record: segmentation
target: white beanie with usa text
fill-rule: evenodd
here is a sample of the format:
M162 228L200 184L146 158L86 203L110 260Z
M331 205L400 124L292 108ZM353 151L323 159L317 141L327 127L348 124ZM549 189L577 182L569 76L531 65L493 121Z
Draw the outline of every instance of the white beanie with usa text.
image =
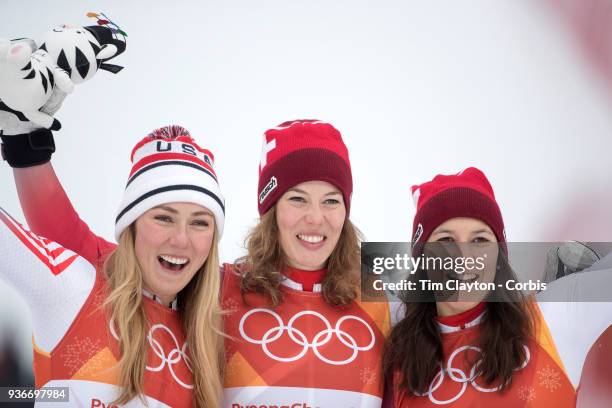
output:
M213 214L218 232L222 235L224 223L225 205L213 166L215 157L209 150L201 148L194 140L186 129L180 126L173 125L157 129L152 132L135 145L131 153L132 168L126 186L125 192L116 217L115 236L118 242L121 233L141 215L155 206L173 202L187 202L200 205L208 209Z

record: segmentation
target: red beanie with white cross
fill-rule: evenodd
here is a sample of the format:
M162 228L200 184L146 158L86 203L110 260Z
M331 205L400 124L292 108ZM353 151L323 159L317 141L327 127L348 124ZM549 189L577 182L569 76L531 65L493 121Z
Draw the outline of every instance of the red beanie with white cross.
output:
M352 176L348 152L339 131L330 124L317 120L295 120L285 122L265 132L259 172L258 195L258 208L260 216L265 214L287 190L300 183L314 180L327 182L338 188L343 195L347 218L350 211L350 203L352 191Z
M444 222L454 217L466 217L478 219L486 223L493 231L498 241L504 244L506 240L502 216L491 185L483 172L476 168L470 167L456 174L450 175L437 175L432 180L419 185L412 186L411 190L417 209L413 224L413 253L418 255L423 245L435 229Z

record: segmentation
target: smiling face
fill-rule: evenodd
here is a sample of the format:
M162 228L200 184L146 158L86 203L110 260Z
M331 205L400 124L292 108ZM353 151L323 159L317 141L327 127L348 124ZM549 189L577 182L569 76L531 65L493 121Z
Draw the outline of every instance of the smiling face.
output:
M448 220L438 226L428 238L427 243L437 242L444 243L464 243L456 249L461 250L460 256L475 259L479 258L484 259L484 268L467 268L463 273L447 272L443 278L447 280L451 279L463 282L481 282L486 283L494 281L498 255L497 239L491 228L485 223L477 219L464 217L456 217ZM469 293L458 293L458 301L448 302L437 302L438 314L442 316L454 315L470 309L483 300L486 294L483 290Z
M200 205L189 203L169 203L152 208L139 217L135 223L135 252L142 274L144 288L157 295L165 304L169 304L176 296L191 280L200 269L207 258L212 244L215 231L214 217L210 211Z
M308 181L297 185L285 192L276 205L276 215L280 246L287 259L289 266L304 270L317 270L325 267L328 259L339 240L346 216L346 212L342 194L339 189L329 183L322 181Z

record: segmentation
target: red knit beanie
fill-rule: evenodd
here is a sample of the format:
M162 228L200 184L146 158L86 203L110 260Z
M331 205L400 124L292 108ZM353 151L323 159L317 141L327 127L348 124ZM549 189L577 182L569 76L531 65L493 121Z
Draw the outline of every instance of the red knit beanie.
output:
M471 167L453 175L437 175L432 180L419 185L411 186L412 193L417 209L413 224L413 253L420 253L423 245L436 227L448 220L457 217L468 217L478 219L486 223L493 231L498 241L504 244L506 240L503 219L491 186L485 175L477 168Z
M328 182L337 187L343 195L347 217L349 213L352 190L352 177L348 151L338 130L330 124L317 120L295 120L285 122L274 128L267 130L264 135L263 146L259 171L258 196L258 208L260 216L265 214L288 189L303 182L316 180Z

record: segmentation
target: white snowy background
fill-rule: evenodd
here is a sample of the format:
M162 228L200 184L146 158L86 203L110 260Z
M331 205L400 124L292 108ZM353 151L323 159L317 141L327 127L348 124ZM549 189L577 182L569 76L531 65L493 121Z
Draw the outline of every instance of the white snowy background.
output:
M117 76L101 70L94 79L77 87L58 114L64 128L56 134L57 153L53 157L54 166L75 207L92 230L110 240L113 235L113 221L130 166L129 153L136 142L154 128L169 124L181 124L216 155L216 169L227 203L225 234L221 242L222 260L231 261L243 253L242 242L249 228L257 222L257 174L263 131L291 118L316 118L329 121L340 130L350 151L354 181L352 219L370 241L409 241L414 210L409 187L441 173L454 173L470 165L483 169L492 182L505 219L509 241L612 240L612 164L612 92L585 57L566 22L549 2L488 0L468 1L295 1L63 1L59 2L3 0L0 4L0 38L37 37L57 24L89 25L95 21L84 16L89 11L103 11L129 34L127 52L111 62L126 67ZM0 331L17 330L25 361L31 358L29 317L26 304L0 281ZM23 222L10 167L0 162L0 205Z

